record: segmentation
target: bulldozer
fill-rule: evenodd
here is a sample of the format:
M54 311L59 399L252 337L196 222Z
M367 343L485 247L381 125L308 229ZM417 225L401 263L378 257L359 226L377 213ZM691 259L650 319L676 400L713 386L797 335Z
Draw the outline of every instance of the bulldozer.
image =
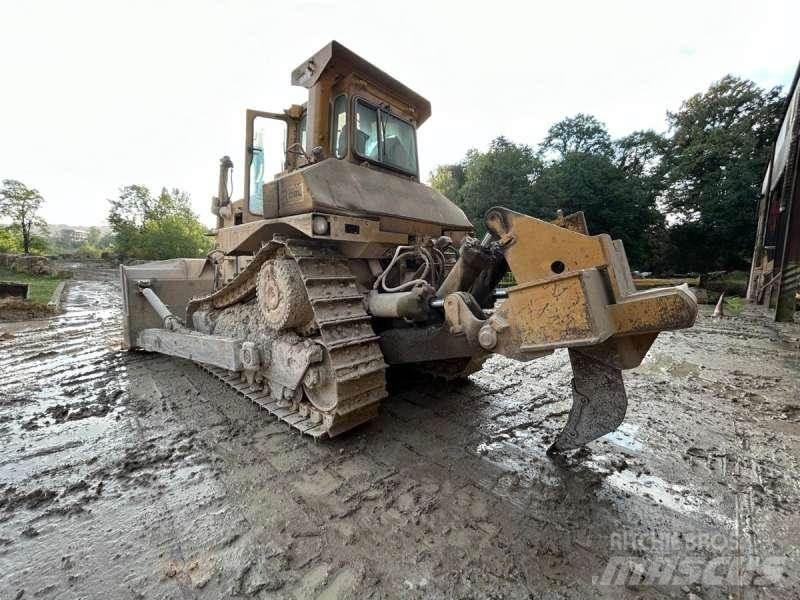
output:
M293 428L315 438L337 436L374 418L387 393L387 369L403 368L451 379L467 377L494 354L527 362L567 348L573 372L572 407L563 430L553 440L548 452L573 450L618 428L628 406L622 371L639 365L660 331L691 327L697 314L697 301L686 286L636 291L622 242L604 234L590 235L584 214L558 215L554 221L541 220L498 206L486 212L485 234L478 240L472 223L455 203L420 181L416 131L431 115L431 105L425 98L334 40L297 67L291 74L291 84L308 89L308 101L277 113L246 110L242 198L231 197L233 162L227 155L220 160L218 191L210 207L216 220L214 249L204 258L184 258L121 267L124 308L124 347L181 357L192 361ZM285 141L279 155L282 168L272 179L265 178L265 148L260 126L276 121L285 125Z

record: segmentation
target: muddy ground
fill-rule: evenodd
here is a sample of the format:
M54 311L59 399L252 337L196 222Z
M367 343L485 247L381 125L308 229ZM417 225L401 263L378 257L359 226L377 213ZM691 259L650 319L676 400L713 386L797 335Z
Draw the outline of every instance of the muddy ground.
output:
M568 358L562 353L525 365L494 358L466 383L454 385L423 381L397 383L378 420L336 440L316 443L286 428L187 361L119 351L120 303L114 271L98 265L79 268L65 295L65 313L50 320L0 326L0 563L0 599L31 598L507 598L797 598L800 536L800 326L779 327L756 312L714 321L706 307L693 330L662 334L641 367L626 374L631 406L621 429L571 456L553 461L544 450L565 420L570 403Z

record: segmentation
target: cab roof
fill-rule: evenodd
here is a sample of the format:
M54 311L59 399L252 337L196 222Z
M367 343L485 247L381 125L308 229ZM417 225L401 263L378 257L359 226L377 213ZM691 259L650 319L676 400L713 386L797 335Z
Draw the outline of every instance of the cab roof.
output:
M355 72L376 85L384 88L413 108L416 116L417 125L421 125L431 114L431 106L429 101L380 69L356 54L337 41L332 41L292 71L291 84L308 88L313 87L325 72L334 69L344 75Z

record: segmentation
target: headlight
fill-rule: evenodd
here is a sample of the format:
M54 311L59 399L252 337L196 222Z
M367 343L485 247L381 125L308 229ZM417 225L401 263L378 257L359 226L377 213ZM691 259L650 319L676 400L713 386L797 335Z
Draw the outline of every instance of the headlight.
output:
M315 235L328 235L330 230L329 221L324 216L320 215L314 215L312 219L312 230Z

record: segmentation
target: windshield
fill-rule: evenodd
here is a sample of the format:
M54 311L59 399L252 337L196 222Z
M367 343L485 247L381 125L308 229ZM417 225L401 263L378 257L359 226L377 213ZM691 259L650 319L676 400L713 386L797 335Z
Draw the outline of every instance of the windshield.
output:
M364 158L416 175L417 169L415 134L413 126L381 109L376 108L358 99L355 109L356 129L355 150L357 154Z

